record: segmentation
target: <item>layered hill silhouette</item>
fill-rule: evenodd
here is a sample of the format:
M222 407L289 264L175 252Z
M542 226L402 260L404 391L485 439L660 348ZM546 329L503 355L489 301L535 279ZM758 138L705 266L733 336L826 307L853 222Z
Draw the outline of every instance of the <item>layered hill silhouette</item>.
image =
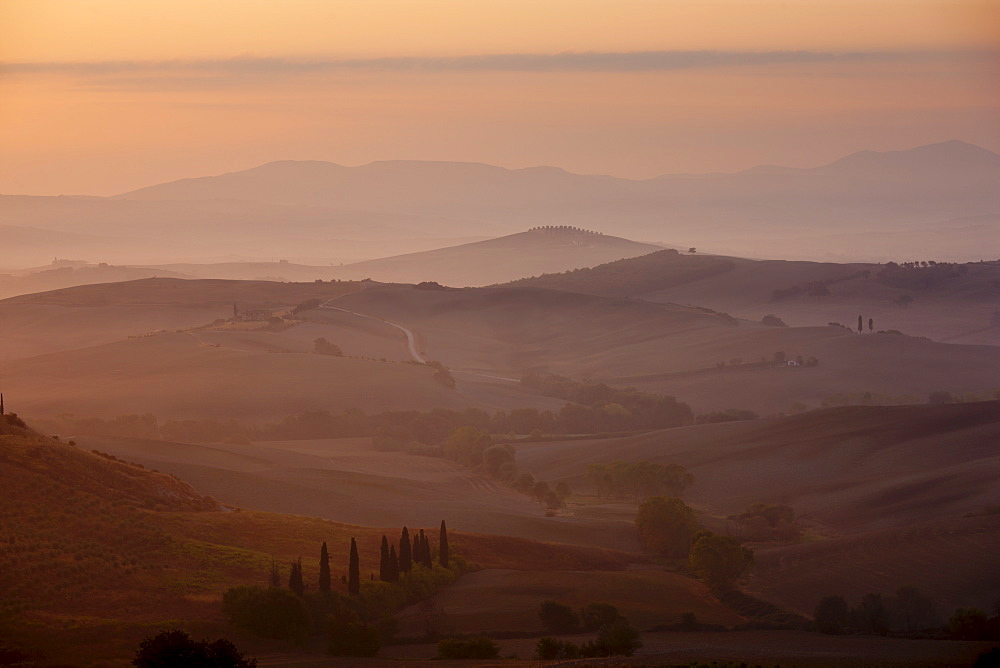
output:
M930 247L947 260L980 260L993 239L1000 206L995 184L1000 177L1000 155L969 144L951 141L901 151L857 153L825 166L807 169L765 166L731 174L669 175L643 181L577 174L549 167L514 170L474 163L391 161L351 167L316 161L279 161L238 172L155 185L111 198L35 197L0 197L0 214L8 226L113 237L132 262L259 256L261 247L278 256L325 258L330 261L429 249L406 244L418 239L505 235L531 226L570 225L631 238L656 240L743 255L822 258L832 256L858 259L915 257ZM68 242L55 253L76 256ZM108 255L88 260L124 262ZM48 249L36 261L48 261L53 251ZM11 261L0 255L0 267Z

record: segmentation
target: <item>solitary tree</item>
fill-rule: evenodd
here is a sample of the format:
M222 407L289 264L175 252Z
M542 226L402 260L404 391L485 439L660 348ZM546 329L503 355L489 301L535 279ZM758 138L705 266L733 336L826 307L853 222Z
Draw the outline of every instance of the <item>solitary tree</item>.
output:
M640 505L636 521L641 541L649 549L668 556L685 557L690 553L691 539L698 527L698 523L693 510L679 499L659 496L649 499Z
M321 548L319 580L319 588L322 593L329 594L331 586L330 575L329 556L327 544L324 540Z
M869 318L868 323L868 328L869 332L872 332L873 330L873 318Z
M358 552L355 538L352 537L351 542L349 561L348 590L351 595L358 595L360 592L360 573Z
M858 326L857 326L859 334L863 333L863 320L862 315L859 314L858 319Z
M410 539L407 527L403 526L401 535L399 551L399 571L406 573L410 572L412 568L412 551Z
M439 538L439 563L445 568L449 568L449 549L447 531L445 522L443 519L441 522Z

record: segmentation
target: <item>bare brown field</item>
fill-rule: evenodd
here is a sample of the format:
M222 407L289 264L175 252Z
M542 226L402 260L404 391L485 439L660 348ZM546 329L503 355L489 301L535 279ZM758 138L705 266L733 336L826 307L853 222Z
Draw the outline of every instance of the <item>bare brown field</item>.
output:
M80 438L84 447L100 447L120 457L180 476L202 493L209 494L223 502L247 508L318 517L367 526L434 526L447 516L450 525L465 531L637 552L639 547L634 526L627 520L569 516L547 517L538 503L482 475L476 474L445 459L373 450L369 438L281 442L259 442L253 445L200 445L126 439Z
M0 370L10 407L25 416L49 416L65 413L111 417L124 414L153 413L162 418L213 418L252 421L274 420L305 410L329 410L337 413L352 407L371 412L387 410L428 410L436 407L461 408L474 404L468 397L433 380L433 370L423 366L300 353L274 353L218 347L203 342L189 333L165 333L147 337L12 361L0 364Z
M849 535L815 542L759 549L756 553L756 566L747 586L759 596L811 617L822 596L841 595L854 606L868 593L880 593L888 598L901 586L915 586L937 604L944 620L958 607L976 606L984 610L991 610L1000 592L1000 567L996 561L1000 550L1000 515L959 518Z

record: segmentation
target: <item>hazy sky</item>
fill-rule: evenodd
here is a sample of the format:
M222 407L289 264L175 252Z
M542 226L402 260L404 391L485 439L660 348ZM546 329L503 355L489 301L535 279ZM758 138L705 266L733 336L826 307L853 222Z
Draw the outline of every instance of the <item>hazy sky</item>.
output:
M254 0L0 0L0 194L113 194L164 180L236 170L277 159L320 159L351 165L386 159L468 160L514 167L556 165L577 172L647 177L669 172L731 171L766 162L811 167L860 149L888 150L959 138L1000 152L1000 0Z

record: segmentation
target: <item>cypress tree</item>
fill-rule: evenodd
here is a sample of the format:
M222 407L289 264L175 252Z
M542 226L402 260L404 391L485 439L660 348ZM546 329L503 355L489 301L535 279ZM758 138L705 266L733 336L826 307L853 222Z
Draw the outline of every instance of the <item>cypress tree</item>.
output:
M432 557L428 536L421 531L422 537L422 562L425 567L429 569L433 568Z
M381 541L380 555L379 580L384 581L389 581L389 548L387 538L384 534Z
M348 590L351 595L358 595L360 591L360 573L358 552L355 538L352 537L351 541L349 563Z
M319 588L322 593L327 594L330 592L331 584L330 575L329 556L327 544L324 540L321 547L319 581Z
M388 567L389 582L399 582L399 564L397 555L394 544L390 548Z
M859 334L863 333L863 320L862 315L859 314L858 319L858 332Z
M281 580L280 571L277 561L272 559L271 569L270 574L270 587L281 587Z
M291 590L298 596L303 596L304 592L304 585L302 575L301 557L297 562L292 562L288 585L290 590Z
M449 568L449 550L447 532L445 521L442 519L440 527L439 540L439 563L445 568Z
M411 544L407 527L404 526L401 535L399 553L399 570L404 573L410 572L412 568L412 551Z

